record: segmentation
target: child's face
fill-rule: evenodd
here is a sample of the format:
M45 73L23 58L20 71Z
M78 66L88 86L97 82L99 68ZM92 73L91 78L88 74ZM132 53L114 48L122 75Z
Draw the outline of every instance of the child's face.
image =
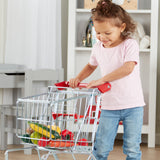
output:
M115 26L111 19L107 20L106 18L106 20L102 22L96 21L94 21L94 25L96 33L97 39L101 41L102 42L104 47L107 48L114 47L121 43L122 41L121 37L121 33L124 31L125 27L125 23L124 23L119 27Z

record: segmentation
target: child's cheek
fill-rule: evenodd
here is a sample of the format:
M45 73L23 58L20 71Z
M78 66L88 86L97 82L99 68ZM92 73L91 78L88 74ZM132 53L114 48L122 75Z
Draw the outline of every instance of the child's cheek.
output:
M98 35L96 35L96 37L99 41L100 40L100 36Z

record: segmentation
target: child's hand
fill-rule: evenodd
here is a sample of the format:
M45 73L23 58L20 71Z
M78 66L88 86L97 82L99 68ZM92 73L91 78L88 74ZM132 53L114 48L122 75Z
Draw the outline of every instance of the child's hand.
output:
M69 86L72 88L76 88L80 82L81 81L77 78L73 78L69 80Z
M87 88L90 88L98 86L104 84L105 82L100 79L98 80L94 80L88 83Z

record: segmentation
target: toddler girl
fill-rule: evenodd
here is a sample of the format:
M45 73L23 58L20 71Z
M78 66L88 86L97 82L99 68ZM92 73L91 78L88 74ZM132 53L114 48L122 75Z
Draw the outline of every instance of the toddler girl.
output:
M143 95L140 76L139 65L139 47L136 40L132 39L131 37L135 30L136 26L134 22L127 12L121 7L113 3L109 0L100 0L95 8L92 9L92 18L96 33L97 39L100 41L94 45L92 51L89 62L77 76L69 81L70 86L74 88L83 80L87 77L99 66L102 74L102 78L92 81L88 85L88 89L105 83L110 82L112 87L110 91L102 95L101 114L94 147L93 154L97 160L106 160L109 154L109 152L113 150L114 141L117 133L118 126L120 121L123 121L124 132L123 137L123 152L127 155L126 160L141 160L140 142L141 144L141 131L143 123L143 106L145 105Z

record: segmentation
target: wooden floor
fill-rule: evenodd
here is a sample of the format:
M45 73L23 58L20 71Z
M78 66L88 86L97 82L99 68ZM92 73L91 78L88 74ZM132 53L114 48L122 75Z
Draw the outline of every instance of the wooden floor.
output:
M160 146L156 146L156 148L148 148L146 144L142 144L141 146L142 154L142 160L158 160L160 156ZM37 152L34 149L32 155L24 155L24 153L23 151L11 152L9 154L9 160L38 160ZM108 160L125 160L125 155L123 154L122 147L122 143L120 142L116 143L114 149L110 154ZM68 154L58 154L58 156L59 160L72 160L72 156ZM87 156L85 155L76 155L76 159L79 160L86 160L87 158ZM19 146L15 145L9 145L8 148L13 148L24 147L20 145ZM0 152L0 160L5 160L4 157L4 152ZM53 160L53 157L49 157L48 160ZM41 152L42 155L46 153L45 152Z

